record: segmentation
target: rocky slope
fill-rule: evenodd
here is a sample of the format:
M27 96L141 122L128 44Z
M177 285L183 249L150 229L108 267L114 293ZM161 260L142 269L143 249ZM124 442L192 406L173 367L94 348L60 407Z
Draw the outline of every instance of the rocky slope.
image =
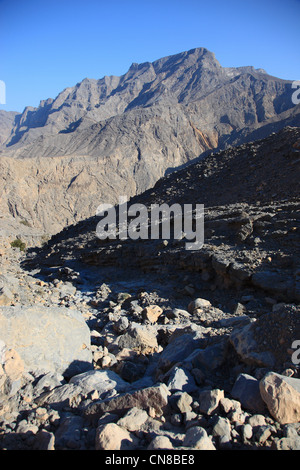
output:
M0 110L0 147L6 142L10 135L13 127L14 125L15 118L20 114L16 112L9 112L2 110Z
M16 248L12 249L8 259L1 257L0 332L1 367L0 372L0 447L8 449L34 449L127 450L134 451L148 449L152 454L162 449L188 452L204 449L272 449L281 450L300 449L300 401L299 348L294 342L300 340L299 303L299 197L300 128L288 128L265 139L214 154L159 181L155 187L131 200L149 206L156 202L205 203L205 244L201 250L190 252L185 249L184 240L100 241L95 237L96 216L67 228L55 236L42 248L29 250L23 254Z
M262 70L256 70L252 67L223 68L212 53L202 47L152 62L132 65L127 73L120 77L105 77L99 80L85 79L74 87L65 89L57 98L41 101L39 108L26 108L22 114L16 116L11 133L0 153L0 200L3 213L14 217L18 221L24 220L48 234L56 233L66 226L95 214L96 209L100 203L115 203L119 194L134 196L153 186L158 179L180 166L188 163L211 150L229 145L239 145L250 137L261 138L287 125L299 125L299 106L294 106L291 100L291 82L272 77Z

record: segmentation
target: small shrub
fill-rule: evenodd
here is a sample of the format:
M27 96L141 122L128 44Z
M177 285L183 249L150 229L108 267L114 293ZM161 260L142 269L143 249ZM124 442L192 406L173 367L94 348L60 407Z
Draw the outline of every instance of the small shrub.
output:
M32 227L28 220L24 219L20 221L20 223L28 227Z
M19 251L24 251L26 247L26 244L20 239L16 239L12 242L11 243L11 247L15 248L19 248L21 250Z

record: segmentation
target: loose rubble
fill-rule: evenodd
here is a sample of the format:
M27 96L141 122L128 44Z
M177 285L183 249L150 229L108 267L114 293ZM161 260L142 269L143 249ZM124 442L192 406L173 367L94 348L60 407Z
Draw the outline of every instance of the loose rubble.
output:
M213 207L208 211L209 231L206 247L193 255L181 249L178 241L162 244L109 242L100 244L89 239L90 233L81 227L76 236L74 227L52 240L45 247L24 252L12 247L0 256L0 449L39 450L253 450L257 449L300 450L300 381L299 364L300 320L298 300L299 260L296 241L299 221L298 201L281 201L261 207L243 204L248 218L236 207ZM287 231L284 241L279 237L278 230Z
M212 298L176 296L176 282L168 284L160 291L154 275L146 275L142 282L131 276L127 291L112 282L98 284L94 271L87 282L78 276L71 290L63 272L56 269L54 281L24 272L16 261L9 266L19 284L16 297L27 299L21 307L16 300L0 308L0 322L10 322L2 326L0 383L1 389L0 413L1 431L0 445L2 449L148 450L167 449L187 450L252 449L300 449L300 430L299 369L291 361L285 348L291 345L298 323L299 308L294 304L275 303L276 309L264 299L269 313L248 316L246 305L250 300L242 290L239 294L241 317L224 307L231 303L230 295L224 290L224 305L214 306ZM290 334L285 329L282 349L274 348L286 321L290 326ZM69 353L63 338L72 336ZM254 340L259 342L261 351L255 355ZM272 364L262 359L271 355L275 356ZM75 322L73 331L72 320L82 325L77 332ZM267 332L264 343L260 342L263 331ZM114 277L109 267L104 275ZM279 314L281 319L281 329L277 329ZM169 299L163 296L166 290L170 293ZM149 285L145 291L139 284ZM84 290L88 283L90 291Z

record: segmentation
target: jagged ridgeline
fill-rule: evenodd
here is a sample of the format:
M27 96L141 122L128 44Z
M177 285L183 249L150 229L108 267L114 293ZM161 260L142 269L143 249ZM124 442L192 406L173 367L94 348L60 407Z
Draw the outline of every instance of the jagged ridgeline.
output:
M300 125L299 108L292 103L292 82L269 76L264 70L251 67L224 68L216 59L213 53L202 47L142 64L132 64L127 73L119 77L113 76L96 79L85 79L73 87L66 88L54 99L42 100L38 108L27 107L22 114L0 112L0 139L2 143L0 157L0 185L2 189L0 196L2 215L15 218L18 222L24 221L47 234L57 233L64 227L95 214L99 203L116 203L120 194L134 196L152 187L163 176L214 150L264 137L287 125Z

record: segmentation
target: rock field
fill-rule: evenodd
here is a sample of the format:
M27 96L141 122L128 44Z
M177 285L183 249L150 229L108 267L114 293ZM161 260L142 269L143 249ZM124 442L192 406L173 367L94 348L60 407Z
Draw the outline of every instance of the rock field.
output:
M299 176L298 154L299 128L286 130L255 145L255 150L265 167L266 183L259 202L251 199L252 185L258 183L254 172L250 181L245 180L246 169L241 166L238 187L223 186L223 200L214 191L222 177L237 161L253 144L244 145L222 160L225 167L221 168L211 158L210 190L213 195L209 205L208 187L202 185L205 161L171 175L135 200L149 204L155 201L171 202L182 194L182 201L189 201L184 184L195 196L194 202L205 202L205 245L200 251L185 251L183 240L100 241L94 237L95 217L67 228L42 247L24 249L9 247L0 254L0 448L11 450L183 450L300 450L300 430L299 201L296 177L287 184L292 172ZM272 166L275 147L285 169L272 193Z

